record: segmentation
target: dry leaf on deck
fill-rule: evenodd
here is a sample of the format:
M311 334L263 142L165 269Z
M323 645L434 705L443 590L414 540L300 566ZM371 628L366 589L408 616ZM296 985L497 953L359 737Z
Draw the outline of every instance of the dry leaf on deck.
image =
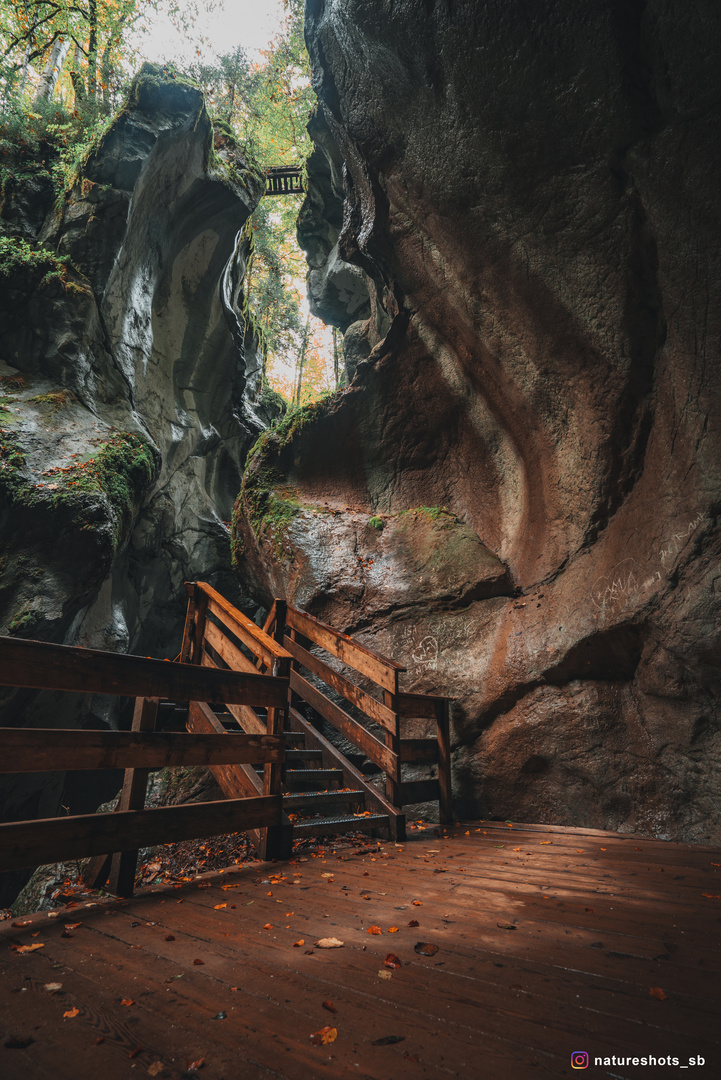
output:
M387 933L394 933L398 932L399 928L394 926L387 928Z
M367 929L367 933L373 935L378 935L382 934L382 928L377 925L372 925Z
M165 936L165 941L167 942L176 940L175 935L171 934L169 934Z
M120 1005L127 1007L134 1005L135 1003L134 999L122 998Z
M79 1008L75 1007L71 1009L64 1012L63 1018L73 1018L77 1016L80 1012Z
M163 1070L164 1067L162 1061L157 1060L150 1065L147 1071L149 1075L154 1077L159 1075Z
M417 954L427 956L433 956L439 951L439 947L434 944L426 942L419 942L414 946L414 950Z
M82 926L82 922L75 922L77 923L69 924L65 924L65 929L69 931L72 930L76 929Z
M322 1007L328 1011L335 1014L337 1010L330 999L326 1001L322 1002Z
M312 1045L326 1045L335 1041L337 1037L337 1028L327 1026L311 1034L310 1037L310 1041Z
M213 906L215 910L219 910L223 909L227 907L227 902L222 902L224 903L217 904Z
M55 983L49 983L44 985L43 989L47 992L52 993L59 991L62 987L62 983L53 982Z
M418 928L419 924L418 920L413 919L409 921L408 926L412 928L417 926Z
M715 894L703 893L702 896L709 899L721 900L721 894Z
M342 947L345 942L333 937L323 938L315 942L315 947L326 949Z
M205 1059L204 1057L190 1063L187 1070L188 1072L197 1071L203 1067Z
M422 906L422 902L418 900L413 900L412 903L413 906Z
M268 930L273 929L273 925L269 923L265 923L267 924L264 924L263 929Z
M31 952L44 947L44 943L35 943L31 945L25 945L17 947L16 951L19 953L24 953Z
M662 1001L667 1000L669 996L659 987L652 987L649 992L650 996Z
M24 920L19 919L12 922L11 926L16 928L20 928L32 925L32 920L28 919Z
M193 964L195 966L203 966L205 962L201 959L197 958L198 959L194 959Z
M301 939L293 943L293 947L302 947L305 943L304 939Z
M386 970L380 969L378 972L378 977L382 979L387 980L392 978L391 972Z
M395 969L399 969L401 966L401 962L397 955L393 953L389 953L386 957L384 961L384 966L388 968Z

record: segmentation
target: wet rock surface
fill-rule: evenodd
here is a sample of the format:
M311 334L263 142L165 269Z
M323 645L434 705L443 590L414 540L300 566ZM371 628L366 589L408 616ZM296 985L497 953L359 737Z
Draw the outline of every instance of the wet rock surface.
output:
M237 603L243 596L230 570L229 521L247 450L278 409L262 398L262 359L252 326L244 319L242 281L250 242L244 227L265 188L264 176L228 138L216 139L199 89L146 64L134 81L128 101L80 166L74 186L54 208L51 190L41 215L37 193L5 200L0 228L7 234L42 243L62 261L24 269L2 283L0 311L0 633L171 658L179 651L185 606L184 580L208 580ZM118 723L117 701L109 698L2 692L2 723L92 727ZM0 790L0 819L55 814L63 787L21 777Z
M718 206L721 14L713 4L588 5L572 0L501 7L467 1L454 5L310 1L305 28L324 120L344 163L344 208L337 252L372 279L371 304L385 335L357 365L352 386L264 445L250 464L236 512L240 574L263 600L282 595L407 665L405 687L454 694L454 779L457 813L643 832L686 840L719 842L721 547L718 524L721 466L718 352L721 327L717 252L721 236ZM388 521L426 526L420 507L443 510L465 530L455 577L424 574L429 534L417 531L417 549L391 545Z

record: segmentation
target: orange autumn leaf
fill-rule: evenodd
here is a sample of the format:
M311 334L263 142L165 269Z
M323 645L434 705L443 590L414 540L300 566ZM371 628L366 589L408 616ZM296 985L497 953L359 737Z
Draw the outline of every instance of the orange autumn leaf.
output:
M77 922L75 923L69 924L65 924L65 929L68 930L73 930L79 928L82 924L82 922Z
M336 1014L337 1010L333 1004L332 1000L327 1000L322 1003L322 1007L331 1013Z
M63 1013L63 1018L73 1018L79 1015L80 1010L76 1007L69 1009Z
M223 909L227 907L227 904L228 903L224 902L219 904L214 905L214 910L219 910Z
M269 923L265 923L267 924L264 924L263 929L268 930L273 929L273 925Z
M367 929L367 933L373 935L378 935L382 934L382 930L380 926L376 925L372 925Z
M204 1066L205 1057L203 1057L188 1064L188 1072L197 1071Z
M419 924L418 920L413 919L409 921L408 926L412 928L417 926L418 928Z
M311 1034L310 1037L310 1041L312 1045L326 1045L335 1041L337 1037L337 1028L327 1026Z
M127 998L123 998L120 1003L123 1006L127 1007L131 1006L135 1004L135 1000Z
M399 928L394 926L387 928L387 933L394 933L398 932Z
M18 946L16 950L19 953L26 953L31 952L44 947L44 943L35 943L31 945Z
M714 894L704 893L702 894L704 898L712 899L721 900L721 894Z
M293 947L302 947L305 943L305 939L301 939L293 943Z
M163 1070L164 1067L162 1061L158 1060L150 1065L147 1071L149 1075L154 1077L159 1075Z
M384 961L384 966L388 968L395 969L399 969L401 966L401 962L397 955L393 953L389 953L386 957Z
M422 906L422 902L418 900L413 900L412 903L413 906Z
M550 841L541 841L540 844L541 846L545 845L549 845L553 843Z
M16 920L11 923L11 927L20 928L28 926L32 924L32 920L27 919L25 920Z
M662 1001L667 1000L668 996L661 987L652 987L649 992L650 996Z
M426 942L417 942L413 949L417 954L427 956L433 956L439 951L439 947L434 944Z

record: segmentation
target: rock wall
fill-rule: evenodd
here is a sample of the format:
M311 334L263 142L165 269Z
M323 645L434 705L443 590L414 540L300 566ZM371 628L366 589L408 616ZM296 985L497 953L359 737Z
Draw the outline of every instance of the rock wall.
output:
M229 521L247 450L278 409L262 397L262 360L251 324L244 319L242 282L250 241L244 227L265 188L264 174L221 132L214 132L199 89L146 64L134 81L128 101L82 162L72 189L54 208L52 189L19 191L4 200L2 231L36 248L39 239L58 256L36 266L21 262L2 282L0 356L0 633L173 658L179 650L185 606L184 580L206 579L238 602L242 595L230 570ZM117 723L116 699L4 692L0 696L1 723L71 726ZM56 813L63 790L63 775L6 782L0 791L0 819ZM101 799L83 783L70 800L75 808L93 809Z
M598 827L719 843L721 588L718 517L721 470L719 377L721 215L718 208L721 11L711 0L591 4L575 0L534 3L308 0L305 29L325 131L317 141L327 160L342 159L344 206L339 234L337 209L325 232L342 259L364 270L381 334L347 390L266 438L249 465L236 513L238 570L261 598L284 596L408 665L405 687L454 694L454 780L457 813ZM327 186L310 195L300 226L327 201ZM312 290L323 296L319 258L310 258Z

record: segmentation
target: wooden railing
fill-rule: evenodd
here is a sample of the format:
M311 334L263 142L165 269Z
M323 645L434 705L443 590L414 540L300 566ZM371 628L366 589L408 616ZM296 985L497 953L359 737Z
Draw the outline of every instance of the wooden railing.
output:
M304 194L302 171L300 166L283 166L281 167L270 167L266 169L266 196L272 196L294 194Z
M222 671L235 670L259 678L259 671L283 680L287 688L292 657L277 641L243 614L206 582L186 583L188 605L180 659L191 664ZM262 781L253 768L211 765L211 771L225 794L231 798L279 794L282 782L282 764L268 760ZM226 709L246 734L257 736L279 736L287 725L287 692L285 700L267 708L264 718L246 704L227 703ZM292 851L292 824L283 813L273 826L251 833L262 858L287 858ZM222 723L208 710L193 702L189 711L188 730L198 733L226 733Z
M233 710L265 709L268 716L285 713L289 678L244 671L212 670L192 665L0 636L0 685L70 692L112 694L136 698L132 732L0 728L0 772L19 773L68 769L126 768L118 811L0 824L0 871L96 855L90 875L95 886L110 878L110 889L120 895L132 895L138 847L262 827L276 830L282 821L281 782L285 745L279 729L230 739L220 737L214 726L211 734L177 734L153 731L160 700L189 701L191 712L210 719L215 716L207 702L223 702ZM266 789L246 797L183 806L144 809L148 773L151 768L196 764L219 768L262 763L266 767Z
M304 701L361 751L386 774L386 798L395 807L438 799L441 822L452 821L449 733L449 698L399 692L399 675L406 670L403 666L362 645L317 619L276 598L263 630L281 642L293 659L290 674L291 706L298 700ZM361 687L310 650L314 644L366 679L371 684L370 691ZM413 718L435 721L435 735L431 738L403 738L403 721ZM312 674L362 714L363 723L330 699L301 673L301 668ZM437 764L437 778L405 781L402 777L402 766L407 763ZM365 720L380 729L376 734L367 728Z

